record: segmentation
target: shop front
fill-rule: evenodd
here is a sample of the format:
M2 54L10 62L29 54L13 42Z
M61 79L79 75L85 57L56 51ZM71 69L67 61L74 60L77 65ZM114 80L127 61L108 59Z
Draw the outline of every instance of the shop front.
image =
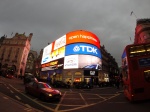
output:
M89 83L93 85L97 85L98 83L98 70L84 70L84 81L87 83Z

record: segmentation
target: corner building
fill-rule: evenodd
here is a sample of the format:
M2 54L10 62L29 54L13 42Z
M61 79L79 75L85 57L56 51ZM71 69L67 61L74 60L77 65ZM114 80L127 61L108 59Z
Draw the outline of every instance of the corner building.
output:
M78 31L74 31L70 32L63 36L59 38L47 46L43 49L43 54L41 64L41 76L50 78L52 82L56 80L59 80L64 82L68 82L68 81L72 84L74 83L72 82L77 82L84 81L88 82L97 83L98 81L98 76L102 66L102 58L100 50L100 41L98 37L94 34L88 31L82 30L76 30Z
M12 38L7 38L6 36L2 38L4 40L1 42L0 49L0 68L1 74L5 76L7 73L11 72L11 74L16 76L17 77L23 76L25 72L26 63L29 51L30 51L30 42L32 38L33 34L31 32L28 37L27 35L26 37L25 33L21 34L16 33Z

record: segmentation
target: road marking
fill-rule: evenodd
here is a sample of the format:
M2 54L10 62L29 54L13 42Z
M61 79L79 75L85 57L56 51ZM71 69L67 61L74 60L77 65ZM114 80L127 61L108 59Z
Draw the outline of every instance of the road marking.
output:
M128 103L126 102L107 102L110 103L120 103L118 104L124 103Z
M10 83L9 86L12 86Z
M5 99L10 99L7 97L2 97Z
M79 94L84 102L85 102L85 105L89 105L88 104L80 92Z
M106 98L101 96L97 94L96 94L98 97L104 100L106 100Z
M11 93L15 93L11 90L10 91Z
M29 109L30 108L32 107L28 104L25 104L25 107L26 105Z
M61 104L61 103L64 98L63 96L59 103L58 105L57 103L57 107L54 109L44 105L39 102L36 101L29 97L23 93L22 93L14 87L12 85L12 89L13 88L17 91L22 95L34 102L39 105L46 109L47 109L54 112L70 112L70 111L84 108L92 106L103 102L108 101L113 98L118 96L119 95L121 94L112 94L113 96L110 97L106 99L103 97L101 97L105 100L103 100L95 103L89 104L88 105L84 98L82 94L80 93L78 93L81 97L83 101L84 101L86 105L81 105L77 107L76 108L77 104L75 107L75 108L68 109L64 110L58 110L61 105L65 105L63 104ZM66 92L65 90L64 97L66 93ZM101 94L103 95L107 95L107 94ZM109 95L111 94L108 94L108 96Z
M70 90L71 93L72 91L72 89L68 89Z
M20 100L22 99L18 96L14 96L19 100Z
M65 99L71 99L76 100L80 100L82 98L62 98Z
M66 92L65 92L62 97L60 101L57 105L54 111L54 112L58 112L59 106L60 108L61 103L64 98L64 97L66 94Z
M108 98L109 99L111 99L120 95L119 92L118 94L114 94L114 95Z
M24 110L30 112L28 111L32 112L32 108L25 108Z

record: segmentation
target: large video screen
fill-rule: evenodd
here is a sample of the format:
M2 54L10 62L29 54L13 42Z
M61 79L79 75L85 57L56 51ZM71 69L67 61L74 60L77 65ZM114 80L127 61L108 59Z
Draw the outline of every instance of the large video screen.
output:
M70 56L65 56L64 61L64 69L80 68L87 69L95 69L100 70L102 65L102 60L99 58L95 56L87 55L68 55Z
M74 43L76 44L71 44L66 46L65 55L65 56L72 55L80 54L91 55L101 58L101 56L100 49L99 49L95 46L91 44L79 43Z
M43 50L43 54L41 64L43 64L51 61L50 54L52 51L52 49L53 43L49 44L51 45L46 46Z
M61 59L54 60L50 62L43 64L42 64L41 68L42 66L42 71L51 70L59 69L63 69L64 63L64 58L59 58Z
M45 71L49 69L49 70L60 69L77 69L79 68L87 70L89 69L96 70L101 70L102 68L102 60L99 58L95 56L89 55L70 55L68 56L64 56L66 57L62 58L52 61L48 63L42 64L42 71Z
M67 37L66 40L66 44L78 43L82 42L80 43L87 43L92 44L98 47L99 49L100 47L100 41L98 37L94 34L90 32L82 30L77 30L79 31L75 31L67 33L66 36Z
M53 42L49 45L44 48L43 53L41 64L42 70L44 70L53 69L52 65L48 65L51 63L60 59L62 60L63 58L64 62L61 66L63 69L80 68L86 67L87 69L92 68L100 69L101 63L101 58L102 58L100 50L100 42L97 36L94 34L90 32L82 30L78 30L76 31L70 32L63 36L59 38ZM72 59L74 59L72 63L71 65L71 58ZM83 59L85 62L84 64L82 61ZM93 61L92 60L96 60L93 64ZM85 60L86 58L86 62ZM69 59L70 61L68 61ZM90 59L90 63L89 61ZM58 68L57 66L56 68Z

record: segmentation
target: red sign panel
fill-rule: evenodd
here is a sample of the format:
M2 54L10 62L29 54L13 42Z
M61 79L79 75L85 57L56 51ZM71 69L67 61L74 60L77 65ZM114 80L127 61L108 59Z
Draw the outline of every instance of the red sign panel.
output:
M79 43L87 43L92 44L98 47L99 49L100 47L100 42L98 37L94 34L90 32L82 30L78 30L76 31L70 32L66 34L66 44Z

